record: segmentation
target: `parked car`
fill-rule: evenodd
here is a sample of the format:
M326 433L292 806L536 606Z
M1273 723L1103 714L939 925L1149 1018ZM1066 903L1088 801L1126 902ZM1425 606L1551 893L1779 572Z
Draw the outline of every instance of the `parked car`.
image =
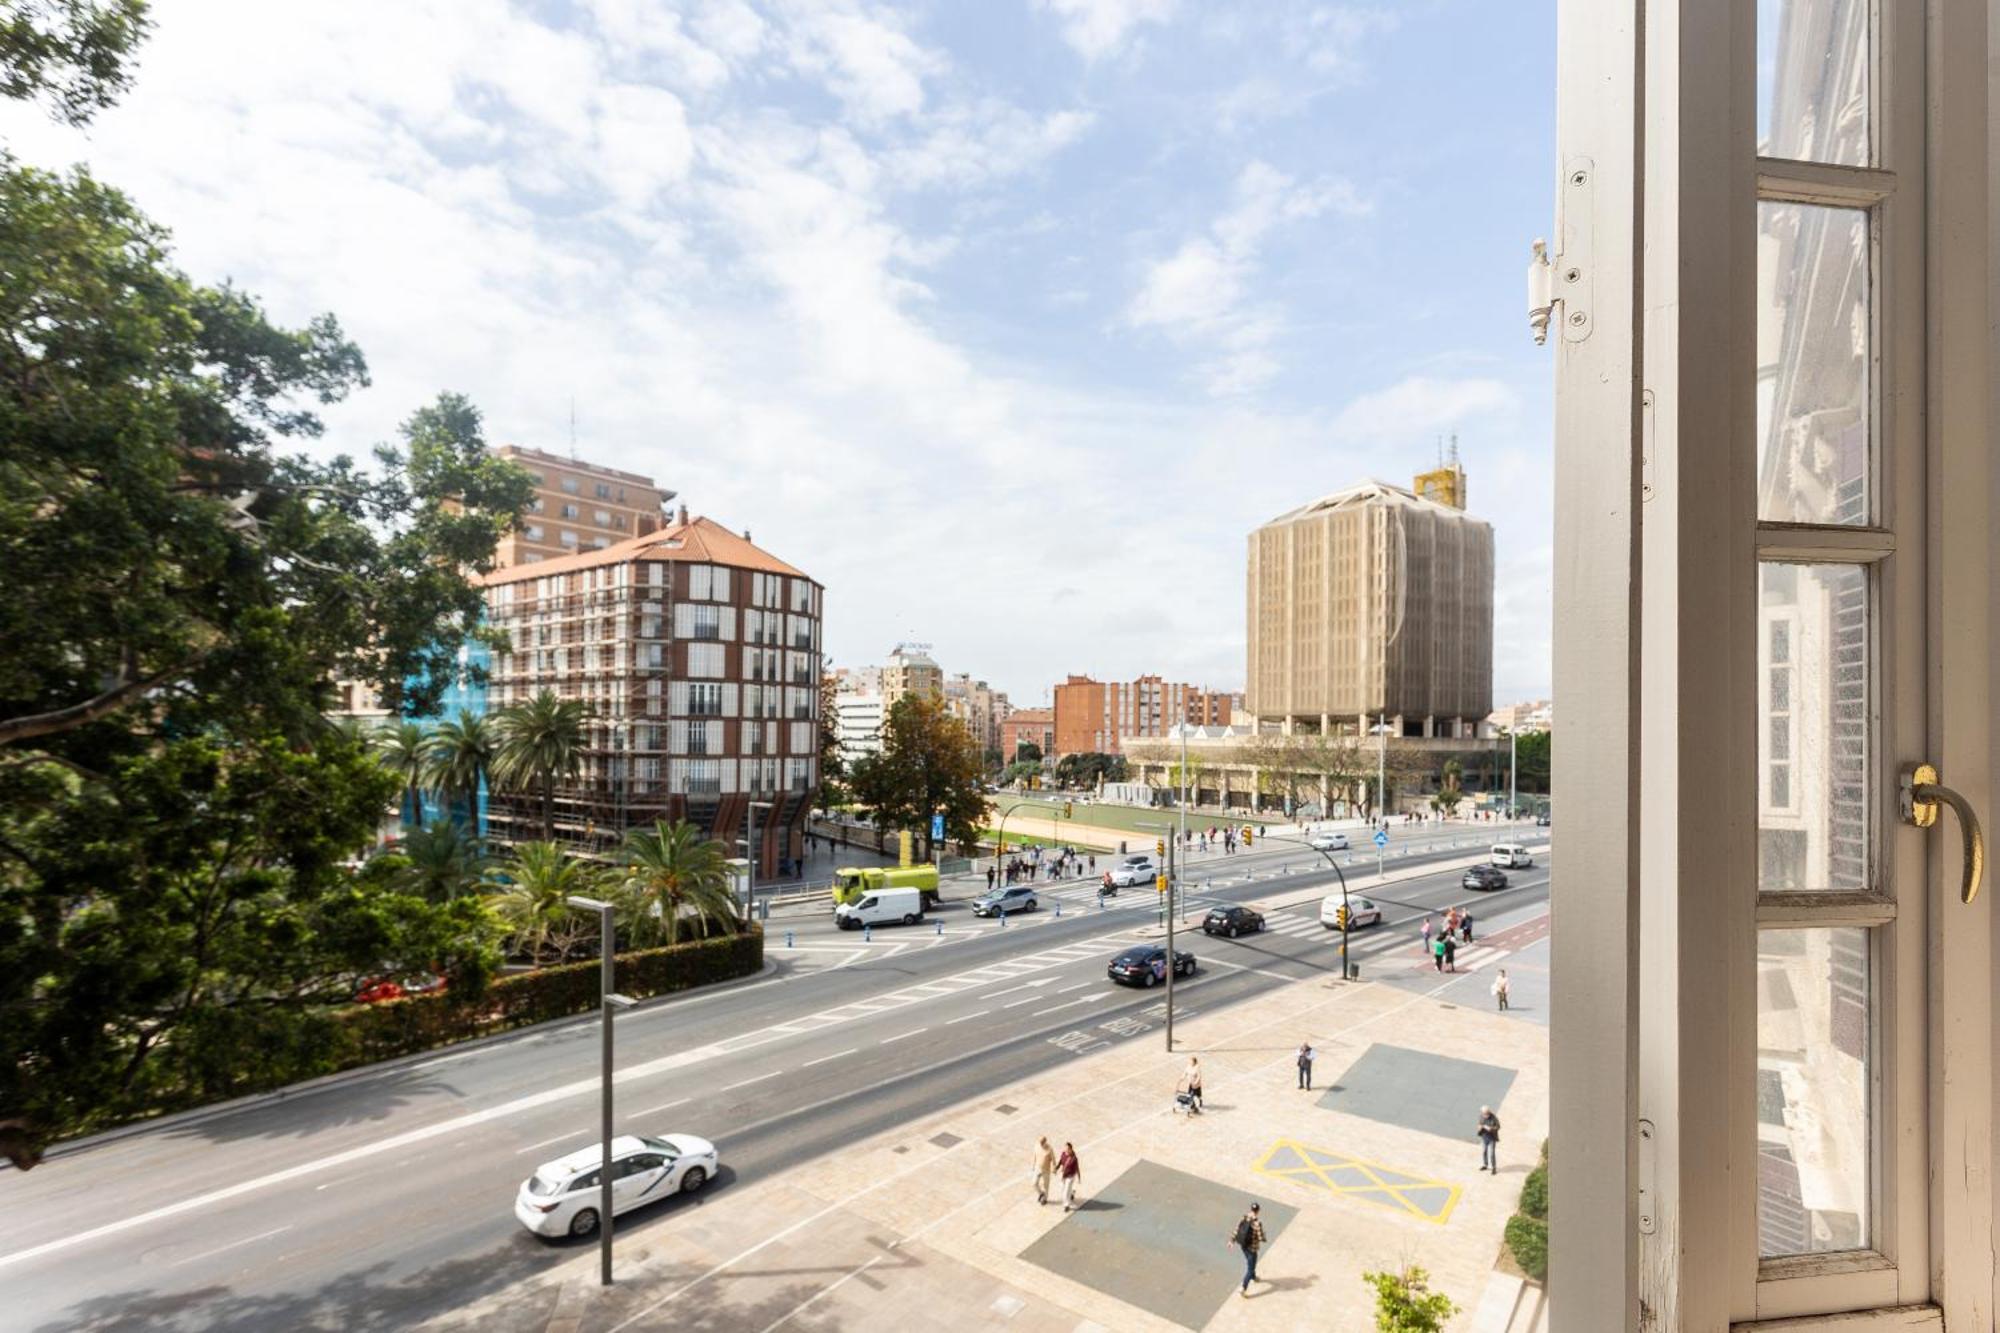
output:
M880 889L864 893L857 902L843 902L835 909L835 920L838 927L845 930L892 923L914 925L923 921L924 903L922 890L912 887Z
M1115 957L1108 966L1107 973L1111 980L1123 984L1150 987L1161 983L1166 977L1166 951L1164 947L1142 945L1129 948ZM1191 954L1176 950L1174 957L1175 976L1190 976L1196 971L1196 958Z
M1017 885L998 888L979 897L972 904L972 911L976 916L987 917L994 916L1003 911L1010 913L1038 910L1038 900L1033 888Z
M1321 832L1312 834L1308 839L1308 846L1318 851L1338 851L1349 850L1350 844L1347 834L1343 832Z
M1490 891L1507 887L1508 879L1504 872L1492 865L1476 865L1467 869L1462 880L1462 886L1467 889L1479 891Z
M422 973L399 978L383 977L372 978L363 982L354 998L357 1003L367 1004L444 991L446 987L445 978L434 974Z
M1542 813L1537 815L1534 823L1539 827L1551 827L1551 819L1549 813Z
M1204 918L1201 927L1204 932L1211 935L1220 935L1233 938L1243 934L1262 931L1266 924L1263 915L1248 907L1239 905L1213 908Z
M1350 914L1349 930L1381 924L1383 917L1381 909L1371 900L1361 897L1350 896L1346 901ZM1323 899L1320 914L1321 925L1331 930L1340 930L1339 911L1343 904L1342 895L1336 893L1328 895Z
M714 1178L719 1167L718 1149L711 1141L689 1135L671 1134L658 1137L622 1136L612 1140L613 1208L614 1216L679 1193L694 1194ZM596 1144L542 1165L518 1189L514 1212L519 1222L536 1235L585 1237L596 1233L600 1222L602 1147Z
M1110 869L1110 884L1112 888L1131 887L1150 883L1160 872L1153 857L1146 854L1128 855Z

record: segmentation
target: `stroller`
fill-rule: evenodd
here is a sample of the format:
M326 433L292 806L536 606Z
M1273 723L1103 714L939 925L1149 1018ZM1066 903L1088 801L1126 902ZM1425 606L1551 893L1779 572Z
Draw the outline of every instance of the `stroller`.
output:
M1173 1114L1185 1114L1192 1117L1201 1114L1198 1095L1189 1088L1184 1079L1177 1087L1173 1110Z

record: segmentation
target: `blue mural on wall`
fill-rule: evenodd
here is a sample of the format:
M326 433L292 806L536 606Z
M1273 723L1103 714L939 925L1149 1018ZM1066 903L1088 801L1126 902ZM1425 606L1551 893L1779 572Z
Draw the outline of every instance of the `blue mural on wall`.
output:
M465 714L475 717L485 716L489 710L489 690L483 675L491 666L491 651L485 643L467 640L458 650L456 671L440 696L437 712L415 719L428 725ZM430 793L424 803L425 819L434 819L442 814L461 827L471 824L474 835L483 838L487 835L488 787L483 778L472 809L461 799L445 804L438 793ZM405 828L413 828L415 812L407 798L403 802L402 816Z

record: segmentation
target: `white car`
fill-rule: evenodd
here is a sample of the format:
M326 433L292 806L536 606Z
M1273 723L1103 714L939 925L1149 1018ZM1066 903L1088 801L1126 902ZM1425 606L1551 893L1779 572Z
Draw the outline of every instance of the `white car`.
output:
M1153 858L1148 855L1129 855L1109 870L1110 884L1116 889L1150 884L1159 872Z
M691 1135L672 1134L659 1137L620 1136L612 1141L613 1213L618 1215L678 1193L698 1193L718 1170L717 1148L711 1142ZM597 1231L600 1219L602 1147L594 1144L542 1165L519 1189L514 1209L517 1220L538 1236L590 1236Z
M1350 846L1348 836L1342 832L1316 832L1308 838L1308 846L1315 850L1324 851L1340 851L1349 850Z
M1381 924L1383 917L1381 909L1370 900L1360 897L1348 897L1347 902L1351 915L1349 930ZM1336 892L1323 898L1320 915L1321 925L1330 930L1340 930L1339 912L1343 902L1342 896Z

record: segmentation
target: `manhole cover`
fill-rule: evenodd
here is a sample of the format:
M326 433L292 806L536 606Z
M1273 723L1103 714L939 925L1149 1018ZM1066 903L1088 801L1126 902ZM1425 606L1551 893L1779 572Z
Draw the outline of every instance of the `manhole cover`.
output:
M995 1108L998 1113L1006 1115L1011 1115L1017 1113L1019 1108L1011 1104L1001 1104Z
M941 1132L929 1140L932 1144L941 1148L950 1148L963 1141L961 1137L949 1132Z

